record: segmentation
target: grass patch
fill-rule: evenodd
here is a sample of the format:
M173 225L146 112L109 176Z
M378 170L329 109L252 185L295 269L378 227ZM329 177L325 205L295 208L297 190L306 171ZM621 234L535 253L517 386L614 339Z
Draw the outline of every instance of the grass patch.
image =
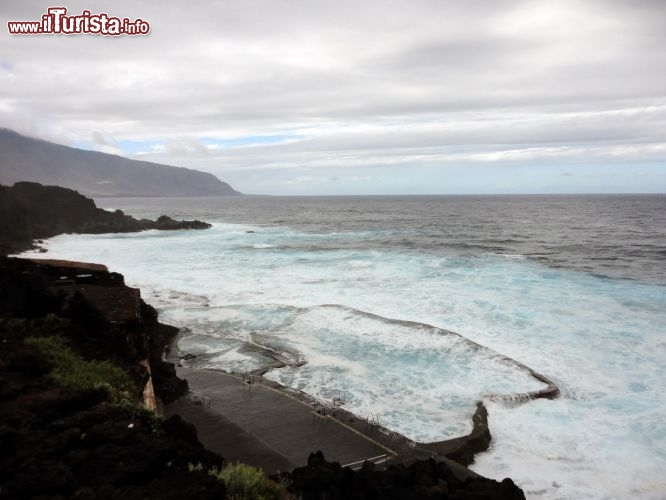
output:
M37 347L54 366L49 375L61 386L73 389L90 389L105 386L112 392L120 393L133 391L134 387L130 378L122 369L108 361L86 360L66 346L61 338L54 336L47 337L30 337L25 340L26 344Z
M227 495L230 500L287 500L292 498L281 484L276 483L270 479L260 470L245 464L237 463L228 465L222 469L214 468L207 470L200 464L189 466L190 471L203 471L221 480L225 483Z

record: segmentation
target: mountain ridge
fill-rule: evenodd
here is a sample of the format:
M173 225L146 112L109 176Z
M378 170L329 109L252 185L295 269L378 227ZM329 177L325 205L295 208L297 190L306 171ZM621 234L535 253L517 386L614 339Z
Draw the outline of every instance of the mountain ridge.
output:
M156 197L179 196L189 197L208 196L232 196L241 194L212 174L191 169L126 158L122 156L94 151L89 151L62 145L22 135L10 129L0 127L0 184L10 185L23 181L67 187L88 196L98 197L111 196L135 196Z

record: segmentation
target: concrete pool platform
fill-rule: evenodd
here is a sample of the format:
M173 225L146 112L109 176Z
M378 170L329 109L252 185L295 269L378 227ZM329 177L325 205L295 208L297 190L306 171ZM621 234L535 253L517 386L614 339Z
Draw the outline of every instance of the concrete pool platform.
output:
M327 460L339 462L344 465L378 457L384 457L376 461L387 461L399 454L385 444L365 434L315 407L259 377L254 378L252 383L244 382L241 376L218 371L193 369L178 367L178 376L188 380L190 389L200 396L193 400L183 399L167 407L165 415L179 414L196 427L201 441L207 448L220 454L229 462L241 461L260 468L269 474L292 469L306 464L309 453L321 450Z

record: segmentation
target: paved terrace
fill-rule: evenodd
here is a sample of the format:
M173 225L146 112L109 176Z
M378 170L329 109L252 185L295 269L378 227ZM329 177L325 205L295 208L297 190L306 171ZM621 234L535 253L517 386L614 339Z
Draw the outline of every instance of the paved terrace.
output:
M314 412L312 406L283 392L259 383L248 385L238 376L215 371L190 369L179 367L178 376L187 379L191 390L204 394L208 397L203 405L195 405L192 401L181 400L166 408L166 415L179 414L197 428L200 440L207 448L220 454L229 462L241 461L261 468L269 474L292 469L306 464L310 452L321 450L327 460L347 464L383 455L393 456L391 450L339 421L328 417L322 418Z

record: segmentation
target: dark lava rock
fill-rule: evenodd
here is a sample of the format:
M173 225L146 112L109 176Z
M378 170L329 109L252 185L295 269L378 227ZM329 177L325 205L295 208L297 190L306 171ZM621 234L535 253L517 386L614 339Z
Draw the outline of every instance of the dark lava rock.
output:
M211 227L211 224L197 220L189 221L185 220L177 221L165 215L162 215L153 223L152 228L162 230L194 229L206 229Z
M478 402L476 410L472 418L473 428L470 434L459 438L450 439L446 441L427 444L422 446L465 466L469 466L474 462L474 458L477 453L488 449L491 441L491 436L488 424L488 412L482 402Z
M163 214L156 222L146 219L138 220L118 210L112 212L97 208L94 201L73 190L56 186L46 186L32 182L18 182L11 187L0 186L0 255L19 252L33 247L33 240L47 238L64 233L90 233L135 232L150 229L170 230L185 229L205 229L211 227L208 223L196 220L192 221L177 221Z
M403 464L391 465L384 470L375 470L374 464L366 463L360 470L355 472L336 463L327 462L320 450L310 455L307 466L295 469L291 474L282 474L279 479L289 484L289 491L305 500L329 500L378 499L415 500L419 499L494 500L525 500L524 493L509 478L499 482L481 477L471 477L464 481L459 480L448 465L431 459L416 461L408 465Z
M175 399L187 391L187 383L177 378L172 366L160 359L166 343L175 334L173 328L158 324L155 310L140 302L142 314L135 320L112 325L106 318L110 313L103 304L90 302L90 297L77 289L77 283L54 286L53 282L65 269L20 259L0 258L0 499L55 498L195 498L206 499L225 498L224 484L208 474L190 470L191 465L201 464L207 468L224 466L223 458L205 449L198 440L195 428L176 416L163 420L138 406L138 397L148 377L141 360L151 359L156 393ZM109 360L129 374L136 385L134 403L112 399L107 387L73 388L61 386L50 375L54 363L37 346L25 342L26 337L56 336L81 357L90 360ZM91 271L97 278L94 286L137 297L133 290L125 286L121 276L103 271Z

